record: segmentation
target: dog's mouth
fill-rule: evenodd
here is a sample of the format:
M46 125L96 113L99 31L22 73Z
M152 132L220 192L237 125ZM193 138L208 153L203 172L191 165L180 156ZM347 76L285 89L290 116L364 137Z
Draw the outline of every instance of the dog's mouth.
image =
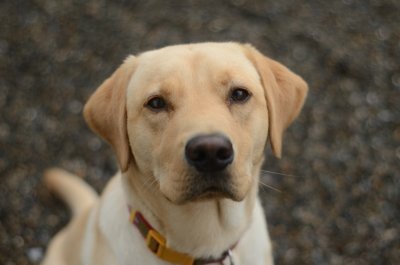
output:
M213 175L215 174L209 175L211 174L205 175L203 174L195 176L190 180L184 195L186 201L197 201L213 199L228 198L234 200L239 200L235 194L235 190L232 183L230 174L224 173L223 174Z
M191 194L191 198L188 200L193 201L198 201L214 199L227 198L234 199L234 195L229 191L217 188L218 187L211 187L203 191L201 191L196 194Z

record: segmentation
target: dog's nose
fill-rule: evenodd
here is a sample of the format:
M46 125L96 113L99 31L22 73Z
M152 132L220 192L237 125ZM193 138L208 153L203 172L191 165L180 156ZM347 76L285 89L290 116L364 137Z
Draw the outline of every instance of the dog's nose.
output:
M189 140L187 144L186 143L185 154L186 158L189 164L195 167L198 171L203 172L213 172L223 170L233 161L234 153L231 142L228 138L220 134L210 134L208 135L203 135L197 136Z

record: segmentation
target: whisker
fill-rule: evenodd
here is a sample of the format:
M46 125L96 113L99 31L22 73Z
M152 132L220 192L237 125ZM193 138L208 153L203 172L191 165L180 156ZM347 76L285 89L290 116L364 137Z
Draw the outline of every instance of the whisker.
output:
M291 177L297 177L299 176L288 174L276 172L265 170L261 170L262 173L267 173L279 175Z
M282 193L282 191L270 185L264 183L260 181L259 182L259 183L268 188L277 192Z
M151 179L153 178L149 178L148 180L143 183L143 187L148 190L151 191L153 190L151 189L153 185L157 183L157 179L155 178Z

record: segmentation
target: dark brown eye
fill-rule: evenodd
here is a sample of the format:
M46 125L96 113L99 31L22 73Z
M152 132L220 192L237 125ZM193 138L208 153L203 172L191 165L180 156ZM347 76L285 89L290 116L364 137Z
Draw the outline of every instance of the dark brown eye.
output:
M167 108L167 104L165 100L161 97L157 96L155 97L154 97L147 102L145 106L150 109L154 111L161 111Z
M247 101L250 97L250 93L245 89L241 88L233 88L230 95L230 101L232 102L239 103L243 103Z

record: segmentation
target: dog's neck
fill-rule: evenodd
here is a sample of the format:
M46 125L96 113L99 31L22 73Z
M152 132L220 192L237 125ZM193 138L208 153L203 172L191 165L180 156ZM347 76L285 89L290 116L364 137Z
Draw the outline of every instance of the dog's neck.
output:
M152 226L166 238L168 246L178 251L197 257L218 257L233 245L238 242L250 224L252 218L255 201L257 194L257 190L247 193L249 194L242 202L235 202L229 199L219 199L195 202L191 202L181 205L177 205L172 203L165 198L158 189L158 185L148 185L149 178L140 174L133 166L129 170L122 174L122 182L128 204L133 210L140 211ZM258 189L258 181L254 181L252 189Z

